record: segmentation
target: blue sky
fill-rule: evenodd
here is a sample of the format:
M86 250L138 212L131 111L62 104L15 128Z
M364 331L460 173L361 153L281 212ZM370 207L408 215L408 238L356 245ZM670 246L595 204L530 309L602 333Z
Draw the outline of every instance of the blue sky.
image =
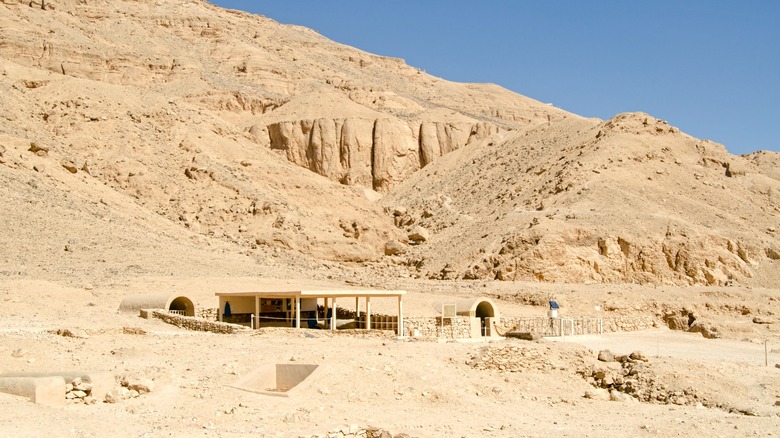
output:
M396 0L390 1L328 0L213 0L219 6L262 14L278 21L310 27L330 39L379 55L404 58L408 64L440 77L458 82L490 82L583 116L607 119L620 112L642 111L665 120L691 135L723 143L731 153L741 154L763 149L780 152L780 1L660 0L645 2L618 0L585 1L577 0L487 0L482 2L459 0Z

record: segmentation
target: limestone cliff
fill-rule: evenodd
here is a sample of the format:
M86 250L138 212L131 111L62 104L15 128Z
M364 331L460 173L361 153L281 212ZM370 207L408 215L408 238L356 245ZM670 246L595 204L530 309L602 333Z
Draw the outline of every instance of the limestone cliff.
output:
M405 121L395 118L383 118L372 120L350 117L342 119L327 119L284 121L268 125L267 129L272 149L284 151L288 160L319 174L348 185L359 184L385 193L413 172L432 162L443 155L501 130L495 125L483 122L469 123L454 123L427 121Z

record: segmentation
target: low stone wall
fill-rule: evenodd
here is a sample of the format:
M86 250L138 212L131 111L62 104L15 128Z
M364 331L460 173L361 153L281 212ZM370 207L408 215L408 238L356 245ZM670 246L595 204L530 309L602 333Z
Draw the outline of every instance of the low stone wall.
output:
M426 337L441 337L451 339L471 338L471 323L469 317L462 316L458 316L453 318L446 318L442 321L441 317L404 317L404 335L409 336L416 334Z
M202 309L197 309L196 316L202 319L213 321L218 321L219 308L204 308Z
M502 317L500 321L496 326L498 332L503 333L509 330L536 334L542 336L564 336L598 334L609 332L637 331L654 327L656 323L652 317L646 316L612 316L608 317L562 317L558 318L540 317L533 318L523 317Z
M653 317L647 316L616 316L612 317L603 317L603 332L613 332L636 331L652 328L657 326L657 322Z
M210 332L224 334L231 334L250 330L248 327L216 321L212 321L199 318L171 314L164 310L141 310L141 316L144 317L144 312L167 323L190 330Z

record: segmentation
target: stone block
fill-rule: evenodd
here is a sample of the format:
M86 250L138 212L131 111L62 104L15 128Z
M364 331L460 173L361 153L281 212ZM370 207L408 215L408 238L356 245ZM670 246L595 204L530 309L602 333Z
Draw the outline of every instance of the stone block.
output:
M65 406L65 378L56 376L47 376L45 377L0 377L0 392L2 392L27 397L34 403L54 407L61 407Z

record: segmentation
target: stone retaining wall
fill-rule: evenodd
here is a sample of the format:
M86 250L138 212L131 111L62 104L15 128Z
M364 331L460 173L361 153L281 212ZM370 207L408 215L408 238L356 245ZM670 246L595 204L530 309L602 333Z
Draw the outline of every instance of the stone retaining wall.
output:
M212 321L200 318L183 316L179 315L171 314L164 310L141 310L141 316L147 318L150 316L160 319L165 322L188 330L209 332L225 334L231 334L250 330L248 327L216 321Z
M469 317L461 316L451 318L445 318L442 325L442 319L439 317L404 317L404 335L411 336L418 330L419 336L428 337L442 337L450 339L462 339L471 337L471 325Z
M657 325L654 319L648 316L612 316L608 317L563 317L559 318L539 317L535 318L521 317L502 317L500 321L496 326L498 332L503 333L510 330L537 334L543 336L565 336L595 334L599 334L607 332L620 332L641 330L651 328Z
M636 331L652 328L657 326L657 322L653 317L647 316L616 316L612 317L603 317L603 332L613 332Z
M206 320L213 321L218 321L219 308L204 308L202 309L197 309L196 316Z

